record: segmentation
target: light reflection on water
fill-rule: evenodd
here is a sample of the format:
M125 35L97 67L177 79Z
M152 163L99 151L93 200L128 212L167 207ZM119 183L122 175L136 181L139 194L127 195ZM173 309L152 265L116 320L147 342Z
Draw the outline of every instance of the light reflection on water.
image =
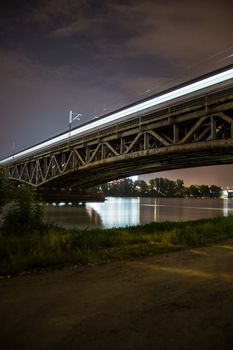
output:
M83 229L100 228L122 227L141 224L158 221L180 221L195 220L203 218L209 218L219 216L225 216L233 214L233 199L200 199L166 198L121 198L108 197L104 203L90 203L80 206L47 206L46 219L48 223L54 223L69 228L79 228Z

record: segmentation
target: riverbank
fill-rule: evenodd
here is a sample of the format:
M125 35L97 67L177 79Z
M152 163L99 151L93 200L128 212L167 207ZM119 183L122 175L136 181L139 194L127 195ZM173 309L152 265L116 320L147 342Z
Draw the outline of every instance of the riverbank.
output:
M12 275L44 269L51 269L74 265L81 265L103 263L114 260L120 260L143 256L148 256L181 249L201 246L229 238L233 238L233 217L229 217L220 217L212 219L184 222L171 222L155 223L139 226L105 230L92 230L72 231L53 226L47 226L44 232L36 232L30 235L20 236L8 236L0 235L0 276Z
M117 261L106 264L79 267L39 273L8 279L0 279L0 312L1 316L0 341L2 348L9 350L54 349L58 350L71 349L93 350L97 349L126 350L162 349L197 350L228 350L232 348L233 336L232 332L233 326L233 276L232 271L233 239L206 247L188 249L184 251L175 252L123 261Z

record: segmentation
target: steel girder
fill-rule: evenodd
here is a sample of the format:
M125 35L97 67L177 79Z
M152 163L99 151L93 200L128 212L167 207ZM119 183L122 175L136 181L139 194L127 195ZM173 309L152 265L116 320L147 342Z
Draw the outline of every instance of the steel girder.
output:
M92 133L87 136L69 140L67 142L38 154L34 154L30 157L13 162L7 168L9 175L11 179L30 184L35 187L88 187L96 184L131 175L145 173L162 170L205 165L233 163L233 94L232 90L222 96L216 95L198 97L190 101L147 114Z

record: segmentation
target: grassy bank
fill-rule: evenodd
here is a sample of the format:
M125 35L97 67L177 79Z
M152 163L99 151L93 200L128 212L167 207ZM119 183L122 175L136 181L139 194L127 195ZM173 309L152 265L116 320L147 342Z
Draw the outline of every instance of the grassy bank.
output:
M122 259L141 256L152 255L159 253L205 245L222 239L233 238L233 217L220 217L218 218L186 222L175 222L153 223L141 226L106 230L78 231L68 231L57 227L49 226L45 229L43 233L36 232L30 235L20 236L6 236L0 233L0 275L16 274L25 271L29 271L47 268L62 267L68 265L74 265L104 262L111 260Z

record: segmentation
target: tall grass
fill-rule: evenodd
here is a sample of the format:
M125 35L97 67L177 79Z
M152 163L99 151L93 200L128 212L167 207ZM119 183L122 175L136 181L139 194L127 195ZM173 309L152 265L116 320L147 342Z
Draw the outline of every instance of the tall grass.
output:
M47 268L61 267L67 265L74 265L101 262L116 259L121 259L138 256L151 255L162 252L204 245L224 239L233 238L233 217L220 217L212 219L186 222L173 222L153 223L141 226L105 230L79 231L72 231L53 226L48 226L41 232L34 232L23 236L13 235L4 235L4 232L0 233L0 275L15 274L25 271L29 271Z

